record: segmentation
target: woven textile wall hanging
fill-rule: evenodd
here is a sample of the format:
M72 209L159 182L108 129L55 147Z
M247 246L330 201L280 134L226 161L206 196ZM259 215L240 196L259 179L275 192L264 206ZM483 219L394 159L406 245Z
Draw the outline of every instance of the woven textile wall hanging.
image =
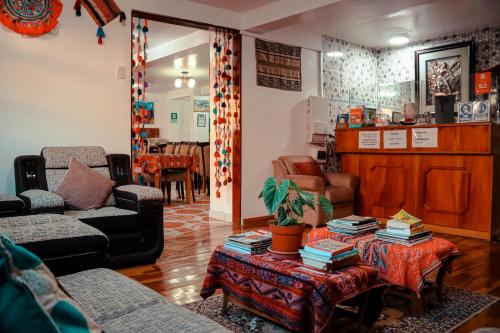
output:
M47 33L53 30L56 26L63 7L62 3L58 0L39 0L35 1L31 0L0 0L0 22L15 32L21 34L32 36L39 36Z
M121 24L125 21L126 17L124 11L123 13L114 0L76 0L75 3L74 8L77 16L81 16L81 7L83 6L98 26L96 36L98 39L98 43L100 46L103 42L103 38L106 36L102 27L114 19L119 16Z
M214 157L216 197L220 199L221 195L220 189L232 182L232 165L233 161L232 148L235 139L239 143L240 129L240 95L239 84L233 84L239 81L239 75L236 71L239 67L239 56L233 53L233 47L234 39L232 33L223 31L216 31L213 35L213 51L212 72L214 85L213 100L213 129L215 136L214 147L215 145Z
M294 91L301 91L301 48L284 44L266 41L259 39L255 39L256 58L257 68L257 85L272 88Z
M148 115L146 93L148 85L146 81L147 53L147 42L148 24L147 20L141 19L132 19L132 67L131 90L132 95L131 102L131 122L132 126L131 130L132 170L134 182L142 185L144 181L142 166L142 156L146 153L145 140L147 136L144 126L148 120Z

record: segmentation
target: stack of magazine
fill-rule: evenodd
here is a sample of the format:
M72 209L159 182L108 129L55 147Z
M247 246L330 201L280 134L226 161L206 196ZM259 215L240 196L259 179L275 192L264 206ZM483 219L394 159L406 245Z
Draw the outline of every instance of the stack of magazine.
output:
M344 243L329 239L325 239L308 243L304 247L304 249L299 249L304 265L307 266L323 270L332 270L355 264L360 260L357 249L353 249L353 245Z
M377 231L376 234L377 239L380 239L388 242L400 244L407 246L418 244L427 241L432 238L432 233L425 230L421 220L415 217L403 210L402 210L388 220L386 229Z
M359 216L355 215L351 215L346 217L332 220L327 223L329 230L333 232L351 235L355 235L360 234L377 229L378 221L373 217Z
M257 230L229 236L224 244L224 248L237 252L245 254L261 254L266 252L272 241L272 233L268 231L262 230Z

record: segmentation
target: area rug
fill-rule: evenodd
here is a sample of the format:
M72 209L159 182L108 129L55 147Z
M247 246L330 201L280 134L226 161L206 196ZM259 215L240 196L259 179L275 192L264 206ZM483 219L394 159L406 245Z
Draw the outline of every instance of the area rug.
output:
M186 204L185 201L177 198L172 200L170 205L164 204L164 230L165 238L172 238L182 236L190 233L208 229L212 226L217 225L226 225L229 223L209 218L210 197L205 195L199 195L195 194L195 203Z
M445 286L443 303L433 305L428 308L423 316L419 317L404 316L405 309L386 307L383 312L373 331L377 333L405 333L409 332L428 333L444 333L452 331L499 300L499 298L492 296L449 286ZM285 333L290 331L259 316L253 314L233 304L228 304L228 311L226 315L222 315L221 311L222 305L222 294L211 297L204 301L200 301L184 305L189 309L213 320L233 331L239 333Z

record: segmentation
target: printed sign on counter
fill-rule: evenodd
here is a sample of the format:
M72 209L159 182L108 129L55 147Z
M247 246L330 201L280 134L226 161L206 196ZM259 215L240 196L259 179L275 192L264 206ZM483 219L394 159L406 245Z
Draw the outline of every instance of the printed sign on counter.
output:
M438 148L438 128L412 128L412 147L417 148Z
M384 149L406 149L407 147L407 131L405 130L387 130L385 131L384 132Z
M360 131L359 134L358 141L358 145L359 149L380 149L380 131Z

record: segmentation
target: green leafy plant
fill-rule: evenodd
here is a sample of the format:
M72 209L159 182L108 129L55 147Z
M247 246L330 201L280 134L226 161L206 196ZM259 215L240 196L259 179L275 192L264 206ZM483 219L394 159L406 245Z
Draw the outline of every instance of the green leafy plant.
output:
M306 209L315 209L316 204L320 206L329 219L333 214L333 207L326 197L320 196L319 202L316 202L313 194L303 190L295 183L289 179L283 179L279 185L275 178L271 176L265 181L261 192L258 198L263 198L266 208L271 215L277 214L277 218L276 225L283 226L297 225L303 223L302 219Z

